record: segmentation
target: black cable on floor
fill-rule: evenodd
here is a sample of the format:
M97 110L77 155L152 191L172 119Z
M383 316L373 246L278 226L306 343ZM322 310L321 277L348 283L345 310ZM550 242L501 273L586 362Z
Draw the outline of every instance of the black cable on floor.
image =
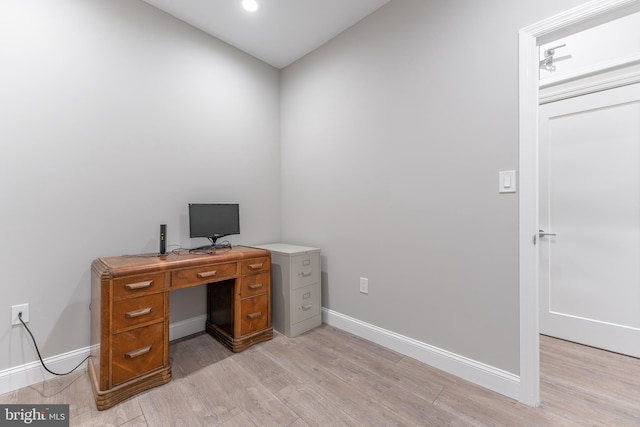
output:
M40 353L35 339L32 333L26 324L22 319L22 313L18 313L18 318L27 331L31 337L40 361L45 370L50 373L54 375L60 376L64 376L69 374L75 371L81 365L87 360L88 360L90 356L88 356L84 359L75 367L67 373L57 373L50 370L45 364L42 358Z

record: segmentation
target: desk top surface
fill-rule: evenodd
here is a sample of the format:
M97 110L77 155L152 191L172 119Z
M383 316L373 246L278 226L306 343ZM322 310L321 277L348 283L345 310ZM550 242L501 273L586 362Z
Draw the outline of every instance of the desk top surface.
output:
M270 252L264 249L242 246L235 246L230 249L215 249L205 253L201 252L190 253L189 250L174 251L162 256L155 254L123 255L122 256L102 257L95 259L91 267L102 275L114 277L123 276L129 274L150 273L209 264L236 261L251 258L270 256Z

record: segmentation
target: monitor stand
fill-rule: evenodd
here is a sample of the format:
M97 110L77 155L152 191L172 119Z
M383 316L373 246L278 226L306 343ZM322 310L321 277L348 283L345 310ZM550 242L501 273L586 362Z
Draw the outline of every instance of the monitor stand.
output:
M221 249L230 249L232 244L228 243L224 243L218 244L216 243L218 238L218 236L214 237L208 237L211 243L208 245L198 247L191 249L190 248L190 252L206 251L210 250Z

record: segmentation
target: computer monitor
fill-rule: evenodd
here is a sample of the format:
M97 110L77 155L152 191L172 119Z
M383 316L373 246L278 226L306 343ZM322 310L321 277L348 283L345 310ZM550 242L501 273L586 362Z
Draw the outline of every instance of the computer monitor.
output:
M191 203L189 206L189 226L191 238L202 237L206 237L211 241L211 245L196 249L215 248L217 238L240 233L239 218L239 204L211 204Z

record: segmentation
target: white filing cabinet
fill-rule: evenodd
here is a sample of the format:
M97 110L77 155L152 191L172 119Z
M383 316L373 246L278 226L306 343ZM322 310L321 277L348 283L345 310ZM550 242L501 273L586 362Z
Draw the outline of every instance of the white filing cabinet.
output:
M279 243L256 246L271 251L272 297L272 322L273 328L289 337L293 337L321 325L321 274L320 249L316 248Z

